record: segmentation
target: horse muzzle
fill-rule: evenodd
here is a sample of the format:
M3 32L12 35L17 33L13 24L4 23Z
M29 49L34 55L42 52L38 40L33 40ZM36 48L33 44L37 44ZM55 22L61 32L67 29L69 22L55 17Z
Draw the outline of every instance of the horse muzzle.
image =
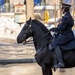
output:
M17 43L23 43L24 39L22 37L18 36L17 39Z

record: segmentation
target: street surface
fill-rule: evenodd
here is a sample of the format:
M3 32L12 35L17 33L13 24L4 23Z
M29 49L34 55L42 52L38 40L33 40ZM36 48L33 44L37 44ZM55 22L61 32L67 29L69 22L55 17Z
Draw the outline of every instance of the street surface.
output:
M31 58L29 59L34 58L35 50L33 46L33 44L25 44L27 45L20 44L16 44L18 43L14 40L6 39L0 39L0 59L24 59L28 58L26 59Z
M0 39L0 59L21 59L25 58L23 59L28 58L33 58L34 60L35 48L34 50L34 45L32 44L22 45L24 44L17 44L15 40L4 39ZM18 64L13 64L1 65L0 63L0 75L42 75L41 67L36 63L26 63L20 64L16 63ZM55 72L52 73L55 75L74 75L75 73L75 68L70 68L72 69L59 69ZM60 72L61 71L63 72Z
M42 75L41 67L36 63L29 63L25 64L12 64L4 65L0 65L0 75ZM61 73L59 68L56 72L53 72L53 75L75 75L75 69L69 69L65 70L62 72Z

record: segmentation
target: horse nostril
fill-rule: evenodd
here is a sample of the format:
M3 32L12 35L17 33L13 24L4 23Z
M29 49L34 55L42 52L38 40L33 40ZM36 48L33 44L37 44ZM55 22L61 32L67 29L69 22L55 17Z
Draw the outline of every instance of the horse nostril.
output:
M22 38L20 35L17 37L17 43L23 43L24 40L25 42L25 37L26 39L25 34Z

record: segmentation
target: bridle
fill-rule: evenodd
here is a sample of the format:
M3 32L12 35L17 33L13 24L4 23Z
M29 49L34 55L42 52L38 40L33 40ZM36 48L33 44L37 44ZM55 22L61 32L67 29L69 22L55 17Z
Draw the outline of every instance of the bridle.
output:
M26 31L26 32L23 37L26 37L27 32L28 32L31 27L32 24L32 20L31 22ZM36 40L35 43L38 41L39 41L46 37L50 32L48 32L41 38ZM27 42L26 40L22 43L25 44L31 41L32 38L30 38ZM32 41L31 43L33 43ZM32 33L32 30L31 31Z
M31 27L32 21L31 22L28 27L23 37L26 37L27 32L28 32ZM25 38L25 41L22 43L25 44L31 40L31 37L27 42ZM32 30L31 31L32 33Z

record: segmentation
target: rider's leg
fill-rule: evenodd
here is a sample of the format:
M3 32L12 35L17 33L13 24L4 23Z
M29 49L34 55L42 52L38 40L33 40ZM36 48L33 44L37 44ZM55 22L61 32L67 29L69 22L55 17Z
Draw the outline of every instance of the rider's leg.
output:
M54 64L53 67L57 68L64 67L63 58L62 57L62 53L59 47L55 47L54 45L50 44L49 49L50 50L55 50L54 60ZM58 65L57 62L56 61L58 61Z
M56 55L58 62L58 63L57 67L61 68L59 67L64 67L65 66L63 62L62 53L59 47L56 47L55 50Z
M55 57L53 58L57 58L58 62L58 64L54 64L55 66L60 67L64 67L64 65L62 57L62 53L59 47L58 48L58 43L59 45L61 43L60 38L62 37L57 38L57 39L52 41L52 44L50 44L50 50L55 50Z

